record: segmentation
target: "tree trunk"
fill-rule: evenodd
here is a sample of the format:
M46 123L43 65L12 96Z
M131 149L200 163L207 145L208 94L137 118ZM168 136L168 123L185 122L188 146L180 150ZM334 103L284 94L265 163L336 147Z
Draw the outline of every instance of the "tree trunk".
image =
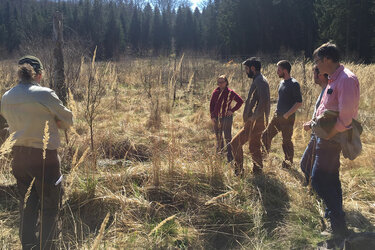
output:
M54 68L53 72L54 72L53 82L51 88L55 90L60 100L66 105L66 98L67 92L65 84L64 67L63 49L62 51L63 43L63 29L62 14L59 12L55 12L53 20L53 38L56 43L53 53L54 57Z

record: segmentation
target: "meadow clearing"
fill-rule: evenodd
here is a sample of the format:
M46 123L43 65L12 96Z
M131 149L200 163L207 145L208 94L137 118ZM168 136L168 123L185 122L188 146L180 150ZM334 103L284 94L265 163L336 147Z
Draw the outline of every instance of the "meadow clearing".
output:
M251 172L251 162L247 143L245 147L245 177L239 178L234 176L232 167L225 158L215 154L215 139L209 113L209 102L218 75L225 74L229 77L229 87L235 90L245 100L252 80L248 79L238 60L224 61L185 56L174 58L129 58L113 63L100 62L92 63L90 58L73 60L66 65L66 82L70 88L70 96L68 104L74 115L75 125L66 135L61 134L62 146L59 152L61 157L65 191L60 224L62 231L59 240L60 249L177 249L312 249L326 237L320 234L328 224L323 217L322 204L308 187L303 187L303 178L299 166L299 160L310 138L310 132L303 132L302 123L310 119L320 88L312 82L312 62L302 58L292 60L292 76L300 82L303 96L303 106L297 113L293 140L295 148L295 162L291 169L281 168L283 154L281 144L281 135L277 135L273 142L270 155L265 159L264 176L254 176ZM349 63L343 63L358 76L361 90L359 118L365 128L362 135L363 153L352 162L341 157L341 179L343 188L344 204L349 227L358 232L374 231L375 219L375 97L375 66ZM2 249L20 249L18 234L19 215L13 177L4 146L1 151L0 188L0 244ZM2 61L0 65L0 84L2 93L17 83L15 61ZM264 63L262 71L270 83L272 107L271 115L275 109L279 79L276 73L276 60ZM242 128L242 108L235 113L232 136ZM48 62L42 61L47 65L43 84L47 86L52 76ZM93 150L91 149L90 122L92 120Z

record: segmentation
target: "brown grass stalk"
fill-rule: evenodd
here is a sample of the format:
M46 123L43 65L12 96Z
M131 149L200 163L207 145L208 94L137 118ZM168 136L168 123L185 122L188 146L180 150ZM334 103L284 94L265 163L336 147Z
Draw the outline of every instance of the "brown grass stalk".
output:
M31 182L28 188L24 198L24 202L23 209L25 209L27 204L28 199L31 193L32 188L35 180L35 177L34 177Z
M41 250L43 246L42 242L43 238L43 227L44 201L44 195L45 175L45 168L46 152L49 140L49 126L48 121L46 121L44 130L43 143L43 157L42 176L42 187L41 202L40 221L40 248Z
M103 221L100 227L100 229L98 234L94 241L93 246L92 244L91 250L99 249L99 245L102 240L104 236L105 228L107 224L109 219L110 213L107 213L106 216Z

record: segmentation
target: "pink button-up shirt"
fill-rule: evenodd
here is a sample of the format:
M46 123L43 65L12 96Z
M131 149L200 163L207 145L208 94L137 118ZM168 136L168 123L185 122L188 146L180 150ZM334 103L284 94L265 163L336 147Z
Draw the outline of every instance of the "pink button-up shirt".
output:
M325 110L331 110L339 112L339 116L335 125L335 129L340 132L342 132L350 128L352 122L352 118L356 118L358 114L359 100L360 93L359 86L359 82L356 76L349 70L341 65L329 78L328 84L323 95L321 102L316 114L318 116L324 113Z

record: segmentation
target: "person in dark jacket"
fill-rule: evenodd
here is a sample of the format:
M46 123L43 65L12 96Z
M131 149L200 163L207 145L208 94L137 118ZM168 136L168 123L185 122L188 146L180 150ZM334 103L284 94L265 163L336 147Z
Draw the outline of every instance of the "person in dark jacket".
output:
M217 83L218 87L213 91L210 103L210 110L211 118L213 122L216 136L217 144L217 152L219 153L223 151L225 147L224 146L223 133L224 131L225 142L226 140L227 158L228 162L232 162L233 158L231 147L229 143L232 139L231 131L233 120L233 113L239 109L243 103L242 98L235 92L231 89L228 88L228 78L224 75L218 76ZM236 105L232 107L232 101L236 101Z
M249 142L249 148L253 163L253 173L262 173L263 163L261 148L261 135L268 123L268 119L270 111L270 93L267 79L260 73L261 67L261 63L259 59L255 57L251 57L243 62L248 77L253 79L244 108L243 116L244 126L233 139L231 143L235 161L235 175L242 176L244 171L243 164L243 150L242 148L245 143Z

